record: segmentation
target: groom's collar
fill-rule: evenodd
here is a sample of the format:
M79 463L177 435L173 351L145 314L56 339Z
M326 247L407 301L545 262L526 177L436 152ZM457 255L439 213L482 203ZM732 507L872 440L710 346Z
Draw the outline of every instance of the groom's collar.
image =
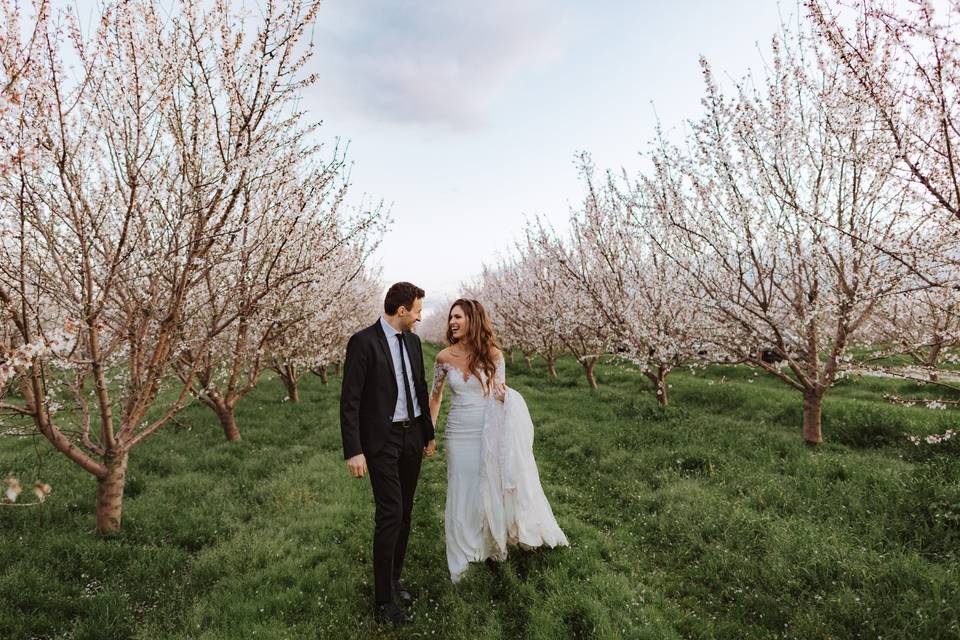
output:
M382 328L386 336L394 336L403 332L397 330L391 325L387 321L383 315L380 318L381 329Z

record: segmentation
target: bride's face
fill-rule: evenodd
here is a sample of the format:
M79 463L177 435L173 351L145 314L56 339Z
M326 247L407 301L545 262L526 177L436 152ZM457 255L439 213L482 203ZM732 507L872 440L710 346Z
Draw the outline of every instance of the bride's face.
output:
M454 339L459 340L463 339L466 335L469 323L468 319L460 306L454 306L451 310L449 315L448 324Z

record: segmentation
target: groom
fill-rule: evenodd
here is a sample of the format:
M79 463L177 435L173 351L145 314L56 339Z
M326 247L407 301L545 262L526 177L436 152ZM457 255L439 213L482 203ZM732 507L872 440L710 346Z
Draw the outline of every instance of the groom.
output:
M362 478L369 472L375 503L375 525L373 551L376 617L379 622L411 623L414 617L402 610L393 599L409 606L413 598L399 581L410 529L410 517L423 454L431 458L435 452L434 428L429 413L421 340L410 331L421 318L423 290L408 282L399 282L390 287L384 299L384 315L372 325L354 334L348 342L344 366L340 405L342 441L347 467L353 477Z

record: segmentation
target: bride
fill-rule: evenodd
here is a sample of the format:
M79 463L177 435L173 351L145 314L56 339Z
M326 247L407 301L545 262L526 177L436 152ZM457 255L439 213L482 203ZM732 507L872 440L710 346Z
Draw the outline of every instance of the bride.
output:
M453 583L460 580L469 562L490 559L501 561L507 558L507 543L527 547L568 545L568 541L558 525L542 489L532 452L533 428L523 397L505 385L504 360L497 344L491 323L482 305L477 300L459 299L450 307L446 338L449 346L437 355L429 407L435 425L439 413L445 381L451 389L451 404L445 431L448 471L448 482L445 512L445 530L447 561Z

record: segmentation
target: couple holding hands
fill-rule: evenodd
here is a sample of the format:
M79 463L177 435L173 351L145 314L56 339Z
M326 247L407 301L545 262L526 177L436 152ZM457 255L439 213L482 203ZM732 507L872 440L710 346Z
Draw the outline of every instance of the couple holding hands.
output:
M411 331L421 318L424 290L403 281L391 286L384 299L384 314L370 326L354 334L347 344L340 401L341 434L348 471L356 478L370 477L375 504L375 525L373 547L375 614L378 621L396 624L412 622L413 616L405 610L413 598L400 580L409 535L413 501L423 457L433 457L437 450L434 430L445 386L451 389L451 402L445 432L448 479L445 513L446 556L452 582L459 582L470 561L505 561L509 544L529 547L568 545L543 492L532 451L533 427L524 399L505 384L504 360L488 315L478 300L459 299L449 308L445 349L438 354L428 395L420 337Z

